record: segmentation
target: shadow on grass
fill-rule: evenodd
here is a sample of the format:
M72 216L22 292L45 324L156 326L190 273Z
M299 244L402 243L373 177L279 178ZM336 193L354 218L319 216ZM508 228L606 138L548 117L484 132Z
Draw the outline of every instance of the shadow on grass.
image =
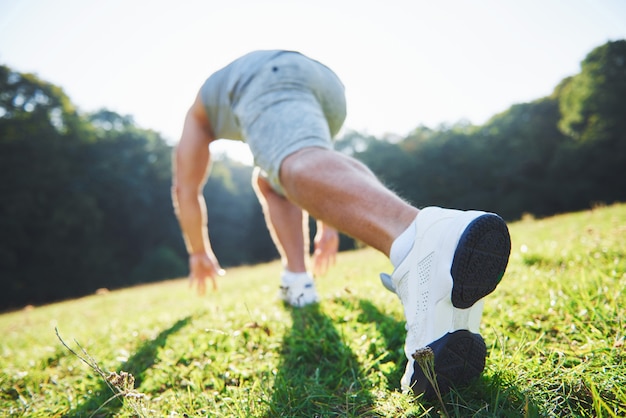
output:
M178 321L169 328L161 332L155 339L148 341L141 345L134 355L121 365L117 371L124 371L132 374L135 378L135 387L139 387L145 376L145 374L155 363L158 351L160 348L164 347L169 336L177 332L190 323L192 317L187 317ZM67 417L83 417L90 416L108 400L113 394L105 381L101 380L99 386L92 390L93 396L87 399L75 409L68 412ZM121 399L112 401L99 411L94 417L105 417L114 416L117 411L121 408L122 404Z
M380 363L392 362L397 365L393 369L383 372L388 382L387 389L391 391L400 390L400 381L404 371L406 360L404 354L404 342L406 333L404 320L400 321L383 312L370 301L361 298L358 305L361 312L356 320L362 323L375 323L378 331L384 340L385 353L375 353L375 357L381 354L385 355L380 359Z
M373 408L373 398L365 384L361 367L356 357L338 333L331 319L322 312L318 304L292 310L293 328L284 338L282 348L282 358L279 364L267 417L284 416L361 416Z

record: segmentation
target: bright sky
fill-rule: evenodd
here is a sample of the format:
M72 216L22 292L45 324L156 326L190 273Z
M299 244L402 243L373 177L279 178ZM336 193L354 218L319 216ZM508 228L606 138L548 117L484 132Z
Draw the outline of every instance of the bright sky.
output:
M81 111L94 111L103 107L133 117L140 126L158 131L173 144L177 140L185 113L205 77L235 58L254 49L294 49L328 64L342 79L346 87L349 115L343 127L379 136L388 133L404 135L421 124L432 127L465 119L478 125L515 103L526 102L548 95L563 78L577 73L586 53L610 40L626 39L626 0L613 0L195 0L164 1L160 0L0 0L0 63L19 71L34 73L44 80L60 86ZM225 146L234 156L242 147Z

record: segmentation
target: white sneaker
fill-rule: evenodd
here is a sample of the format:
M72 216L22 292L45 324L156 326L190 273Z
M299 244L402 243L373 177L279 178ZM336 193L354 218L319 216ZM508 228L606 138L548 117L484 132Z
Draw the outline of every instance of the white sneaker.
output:
M419 348L431 347L435 357L435 372L439 389L445 394L453 385L460 386L478 377L485 367L486 347L479 330L483 307L483 298L494 290L501 280L507 265L510 252L510 238L506 224L498 215L477 211L463 211L429 207L420 211L417 218L415 243L407 256L391 275L381 274L383 284L398 295L403 305L406 321L407 334L405 344L405 352L408 362L401 383L403 391L411 390L416 394L425 392L428 397L435 393L413 356Z
M294 273L285 269L281 275L281 283L279 297L285 302L295 307L301 307L318 302L319 299L315 287L314 281L311 275L305 272L301 273Z

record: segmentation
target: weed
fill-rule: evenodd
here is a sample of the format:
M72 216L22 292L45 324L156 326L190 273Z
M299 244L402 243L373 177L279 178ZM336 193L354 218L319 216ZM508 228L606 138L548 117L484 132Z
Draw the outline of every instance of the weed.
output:
M58 330L55 326L55 331L56 335L64 347L68 349L71 353L87 365L101 377L114 394L89 416L94 417L104 406L115 399L119 399L136 413L140 417L147 417L145 402L149 399L146 395L135 390L135 379L133 375L125 371L115 372L105 372L80 344L75 340L74 342L81 351L83 355L80 355L66 344L60 335Z

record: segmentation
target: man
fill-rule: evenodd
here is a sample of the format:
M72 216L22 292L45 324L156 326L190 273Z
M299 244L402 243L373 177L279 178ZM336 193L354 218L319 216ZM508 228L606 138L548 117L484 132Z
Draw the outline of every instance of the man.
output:
M332 243L319 249L320 259L330 259L336 250L332 236L339 230L386 254L395 268L391 275L382 274L383 285L397 294L403 306L407 325L405 352L408 362L401 383L403 390L431 393L432 389L412 355L427 346L433 349L439 388L444 392L452 385L462 385L480 375L485 365L486 346L479 332L484 297L495 289L504 274L510 251L510 239L505 222L498 215L477 211L462 211L430 207L420 210L408 204L384 186L364 164L332 149L332 138L339 130L345 118L346 108L343 84L329 68L296 51L252 51L207 78L187 114L181 138L175 153L173 196L177 213L190 257L190 277L203 294L207 278L216 286L216 280L223 272L212 250L208 235L206 209L202 191L208 172L210 159L209 144L219 138L243 140L250 146L257 167L254 184L264 209L268 227L285 263L283 278L284 299L293 305L300 306L317 300L312 280L304 265L306 239L303 230L303 210L323 223L316 241Z

